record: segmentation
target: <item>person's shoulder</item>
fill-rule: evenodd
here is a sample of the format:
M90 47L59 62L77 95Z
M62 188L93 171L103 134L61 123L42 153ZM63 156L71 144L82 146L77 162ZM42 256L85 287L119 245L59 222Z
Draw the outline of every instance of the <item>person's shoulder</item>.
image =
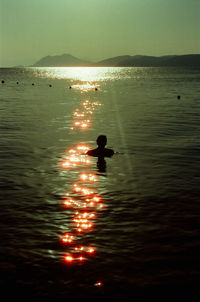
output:
M99 157L110 157L114 155L114 151L111 149L107 149L99 150L98 148L96 149L95 149L87 151L87 153L86 154L90 156Z
M98 156L97 152L98 154L97 149L93 149L88 151L87 152L86 154L90 156Z
M105 149L105 156L110 157L114 155L114 151L111 149Z

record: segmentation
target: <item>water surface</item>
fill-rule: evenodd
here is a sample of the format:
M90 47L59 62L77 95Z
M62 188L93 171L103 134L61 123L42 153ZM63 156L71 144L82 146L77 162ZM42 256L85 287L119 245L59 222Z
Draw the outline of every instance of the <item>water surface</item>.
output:
M1 69L1 79L6 80L0 87L1 203L0 221L1 233L1 248L0 261L2 286L7 290L11 289L19 295L70 297L90 298L95 297L124 297L131 293L133 297L152 294L171 298L180 296L188 301L198 296L200 243L199 242L199 181L200 139L199 124L200 116L199 89L200 69L167 68L19 68L17 69ZM109 148L115 149L116 154L111 158L106 158L104 165L97 165L97 159L84 155L85 150L76 149L80 146L95 148L98 134L107 134ZM85 200L98 195L99 201L94 205L84 204ZM62 242L66 235L73 235L73 242ZM97 181L85 180L88 174L95 176ZM80 187L92 190L91 194L81 191ZM65 204L70 198L78 203ZM75 150L76 159L72 157L71 149ZM77 223L78 216L86 214L95 216L82 216ZM84 172L85 178L80 178ZM80 219L85 220L81 225Z

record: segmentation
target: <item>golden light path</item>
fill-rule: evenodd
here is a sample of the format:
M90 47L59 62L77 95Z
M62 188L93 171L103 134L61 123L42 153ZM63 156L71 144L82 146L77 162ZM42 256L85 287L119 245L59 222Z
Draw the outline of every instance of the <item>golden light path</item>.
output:
M73 227L71 231L63 233L60 239L61 244L65 245L67 250L63 258L65 263L69 265L85 263L89 257L95 255L97 251L97 246L78 244L79 240L84 238L84 234L86 234L94 229L96 220L98 216L98 212L104 208L104 204L101 197L98 193L97 186L99 180L97 175L92 171L88 171L91 165L92 163L92 158L88 157L86 154L90 147L88 144L79 144L75 145L68 149L60 164L62 169L67 169L68 171L78 169L80 172L76 182L71 183L71 191L64 193L62 204L64 208L72 211L72 223ZM71 130L86 131L91 125L92 121L92 117L95 112L101 105L101 103L95 100L86 99L88 100L81 100L80 107L75 109L72 113L72 123ZM93 83L92 85L87 84L87 88L85 85L81 86L76 85L76 89L94 89ZM100 288L103 284L102 281L98 281L94 285ZM87 171L85 171L86 167Z
M73 124L71 128L71 130L74 130L75 128L84 129L88 129L91 124L91 114L92 116L97 108L98 107L102 105L98 102L94 101L84 100L81 104L81 108L76 109L73 113Z
M36 77L37 76L52 79L67 80L75 82L77 81L73 87L77 89L81 92L85 92L93 90L97 87L96 82L100 83L102 81L112 80L116 80L120 78L123 73L123 78L128 76L129 78L129 73L127 74L128 67L125 72L123 67L36 67L32 68L32 70ZM137 76L137 68L135 68L136 74ZM132 68L130 68L130 73L132 72Z

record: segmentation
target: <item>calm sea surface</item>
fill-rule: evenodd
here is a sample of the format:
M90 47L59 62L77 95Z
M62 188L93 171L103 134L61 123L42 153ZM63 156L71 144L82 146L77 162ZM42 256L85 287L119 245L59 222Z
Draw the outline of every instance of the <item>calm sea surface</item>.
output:
M200 69L166 68L20 68L16 69L0 69L0 80L6 83L0 83L0 180L1 187L0 214L0 265L2 290L18 295L73 298L122 298L130 294L134 297L166 297L172 301L199 301L200 261L200 234L199 230L200 200ZM108 141L107 146L116 152L114 156L101 161L85 155L87 148L96 148L96 139L99 134L106 134Z

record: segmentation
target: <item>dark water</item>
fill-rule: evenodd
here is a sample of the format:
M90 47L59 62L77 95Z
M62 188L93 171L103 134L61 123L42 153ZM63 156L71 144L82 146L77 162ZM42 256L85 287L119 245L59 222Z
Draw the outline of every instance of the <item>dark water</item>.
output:
M0 123L1 185L0 218L1 240L0 265L2 290L20 296L76 298L122 298L130 295L138 301L142 298L177 301L199 301L200 259L199 221L200 207L200 85L200 69L130 68L28 68L26 69L1 69L1 80L6 80L0 87ZM83 146L95 147L95 140L99 134L106 134L108 139L108 147L114 149L116 154L98 165L96 159L84 155L84 151L76 148ZM80 179L81 173L91 174L96 177L96 182ZM86 201L95 197L100 198L92 206ZM72 235L73 242L63 242L67 235ZM81 190L80 188L91 189L94 193ZM76 157L69 152L73 147ZM77 202L66 205L71 200ZM80 214L83 221L77 219Z

